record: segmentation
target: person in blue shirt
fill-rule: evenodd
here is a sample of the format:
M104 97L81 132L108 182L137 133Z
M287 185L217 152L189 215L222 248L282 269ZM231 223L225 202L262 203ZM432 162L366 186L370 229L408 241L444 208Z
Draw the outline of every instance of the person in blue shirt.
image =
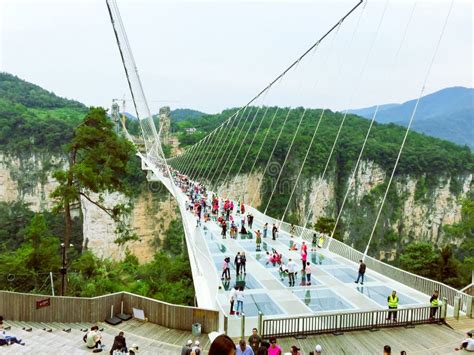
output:
M245 340L240 340L239 345L236 349L236 355L254 355L254 353L252 349L249 345L247 345Z

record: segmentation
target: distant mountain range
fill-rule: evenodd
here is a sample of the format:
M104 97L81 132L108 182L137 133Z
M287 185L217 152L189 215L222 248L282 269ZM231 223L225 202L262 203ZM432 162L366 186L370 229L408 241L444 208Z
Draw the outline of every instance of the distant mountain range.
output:
M412 126L412 130L459 144L469 146L471 150L474 150L474 89L462 87L450 87L422 97L420 100ZM376 121L380 123L392 123L407 126L416 103L416 99L399 104L386 104L380 105L376 118ZM376 106L364 108L348 110L348 112L370 119L372 119Z

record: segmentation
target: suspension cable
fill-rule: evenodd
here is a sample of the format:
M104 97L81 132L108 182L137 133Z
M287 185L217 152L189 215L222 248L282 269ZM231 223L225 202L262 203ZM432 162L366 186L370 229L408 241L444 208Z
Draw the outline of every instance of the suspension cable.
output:
M437 42L435 48L434 52L432 57L427 71L417 100L414 108L411 115L400 149L386 189L373 226L365 251L364 250L363 260L365 260L374 234L387 196L402 153L409 132L418 107L419 103L424 92L427 81L430 75L433 64L438 52L440 44L444 35L450 15L452 11L454 0L451 0L450 6Z
M359 2L354 6L334 25L320 38L314 43L301 55L295 60L280 74L265 87L252 98L248 102L244 107L245 108L252 104L255 101L265 92L271 88L272 86L282 78L309 53L321 42L341 23L348 17L362 4L364 0L359 0ZM230 120L234 117L232 116L227 120ZM223 125L225 121L220 124ZM215 131L218 127L214 129Z
M234 139L235 134L238 130L238 134L228 154L228 150L230 144L226 147L222 156L223 159L225 156L225 161L223 165L220 164L222 160L221 160L217 166L217 168L216 173L220 168L220 171L216 180L213 184L213 188L217 188L219 182L225 167L226 167L229 160L236 145L245 124L247 122L250 115L252 111L253 107L249 107L249 110L247 115L243 121L242 119L242 126L240 129L234 128L230 138L229 143L233 141ZM236 127L241 123L239 122ZM242 114L241 119L243 116Z
M286 206L279 223L281 225L287 213L293 196L297 186L304 167L308 156L313 144L314 140L319 129L320 124L324 115L325 109L323 109L321 113L315 129L313 133L311 138L310 143L306 151L306 153L300 168L295 182L294 182L292 190ZM330 47L324 60L323 65L326 67L330 52L332 51L334 42L340 30L340 25L336 31L335 35L332 37ZM313 89L317 87L321 80L317 80L314 85ZM306 108L305 111L306 113Z
M342 214L344 207L350 191L355 181L355 177L357 172L359 168L362 157L370 133L376 118L380 105L377 105L373 115L361 149L355 166L353 171L350 177L348 182L348 186L345 194L333 228L328 243L327 247L328 249L332 241ZM399 54L402 48L405 41L407 32L416 6L416 2L415 2L404 30L400 43L396 52L388 73L392 73L398 61ZM388 3L387 1L384 10L384 14L387 7Z
M344 115L339 126L337 133L330 151L330 153L324 167L323 172L321 176L321 182L318 186L316 191L314 195L314 200L313 205L315 204L325 176L331 160L333 154L343 126L345 122L346 116ZM357 21L357 22L350 40L346 47L351 49L357 32L358 32L361 20L366 8L366 2ZM312 206L309 207L304 222L303 227L301 230L299 237L302 237L304 231L309 221ZM341 76L342 72L342 69L344 65L345 61L341 61L341 63L339 67L338 76Z

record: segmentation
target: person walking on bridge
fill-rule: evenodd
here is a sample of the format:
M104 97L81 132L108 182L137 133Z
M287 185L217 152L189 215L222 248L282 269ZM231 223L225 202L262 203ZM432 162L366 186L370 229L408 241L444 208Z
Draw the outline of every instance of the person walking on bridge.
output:
M302 270L304 274L305 272L307 260L307 253L306 253L303 251L302 251L301 256L302 266Z
M289 285L290 287L294 287L295 283L295 273L297 273L298 269L296 262L291 259L290 258L287 267L288 267Z
M318 240L317 235L316 233L313 233L312 242L312 246L311 251L316 251L317 249Z
M265 223L263 227L263 238L266 238L267 237L268 229L268 223Z
M235 313L234 308L234 304L236 300L237 288L237 286L236 286L232 288L229 294L230 310L230 315L234 315Z
M245 252L242 252L241 257L241 271L242 271L245 276L246 274L246 260L247 262Z
M277 226L274 224L273 223L272 232L272 240L276 240L276 238L278 230Z
M256 234L256 251L259 252L261 251L261 249L262 237L261 239L262 234L259 229L258 231L257 229Z
M247 216L248 226L249 224L249 229L252 229L253 225L254 216L250 213Z
M359 267L357 280L353 282L358 283L360 279L361 281L361 285L365 284L364 283L364 275L366 271L366 264L362 261L364 260L359 260Z
M221 225L222 230L221 233L223 239L226 239L227 228L227 224L225 220L222 220Z
M227 257L224 260L222 270L223 268L222 276L221 274L221 278L223 281L225 277L226 280L231 280L230 271L229 265L230 259L231 258Z
M236 293L237 306L236 307L236 314L239 315L243 315L243 308L244 294L244 290L242 286L240 286Z
M240 252L238 252L234 260L235 265L236 269L236 276L239 276L241 271L242 263L242 256Z
M430 299L431 308L430 311L430 320L433 320L438 310L439 302L439 293L436 289Z
M393 318L393 322L397 322L397 313L396 309L398 308L398 304L399 300L395 290L393 290L392 293L387 299L389 311L388 312L388 316L385 320L390 320Z

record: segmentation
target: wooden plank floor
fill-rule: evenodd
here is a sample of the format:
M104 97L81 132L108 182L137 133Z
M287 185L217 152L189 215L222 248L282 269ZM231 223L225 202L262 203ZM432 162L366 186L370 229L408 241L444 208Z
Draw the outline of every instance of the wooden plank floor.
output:
M11 325L12 329L7 331L8 335L13 335L26 342L25 347L17 344L0 347L0 354L32 354L39 355L48 354L67 355L71 354L75 355L92 354L91 350L87 349L82 339L85 333L81 329L90 328L93 324L67 323L46 323L5 321L5 325ZM198 340L207 348L210 346L207 334L197 337L193 337L191 332L172 330L153 324L131 320L114 327L104 323L98 323L99 328L104 328L102 332L103 338L103 343L107 346L101 354L108 354L115 336L120 331L124 331L128 346L135 344L139 345L140 354L151 355L171 355L180 354L182 345L189 339ZM67 333L61 330L65 328L71 328L71 332ZM31 332L24 331L22 327L32 328ZM44 331L43 328L52 329L51 333Z
M308 337L304 339L284 338L279 339L278 342L284 351L290 351L290 346L295 345L302 349L301 354L307 354L315 348L316 344L321 344L324 354L382 354L384 345L390 345L392 349L392 354L399 354L403 349L409 354L459 354L459 352L455 352L454 348L460 345L465 336L462 332L452 329L445 325L420 325L410 329L398 328L384 329L376 332L364 331L350 332L337 336L331 334L325 335Z
M306 355L318 344L322 346L325 354L343 355L348 354L381 354L384 345L389 344L392 348L392 354L399 354L403 349L409 354L461 354L453 350L464 340L466 329L474 329L474 320L465 318L458 321L450 320L450 325L458 329L452 329L445 325L420 325L410 329L400 328L385 329L375 332L366 331L350 332L337 336L331 334L308 337L304 339L285 338L277 339L285 352L289 350L292 345L296 345L302 349L301 354ZM12 330L7 332L20 338L26 342L26 346L15 345L0 347L0 354L56 354L60 355L73 354L91 354L92 352L86 348L82 340L84 333L81 329L90 328L91 324L70 323L72 324L56 323L10 322L6 321L6 325L12 325ZM173 330L154 324L131 320L114 327L104 323L99 323L99 327L103 328L104 343L107 347L102 354L108 353L114 337L120 331L124 331L129 346L135 343L140 346L140 354L161 355L169 355L180 354L181 347L188 339L199 340L206 351L210 346L207 334L194 338L190 332ZM33 327L33 332L24 331L21 327ZM70 333L63 332L62 328L72 328ZM52 333L44 332L42 328L53 329Z
M466 317L462 317L458 320L451 318L447 319L447 321L448 325L454 329L455 329L464 333L474 330L474 319L471 319Z

